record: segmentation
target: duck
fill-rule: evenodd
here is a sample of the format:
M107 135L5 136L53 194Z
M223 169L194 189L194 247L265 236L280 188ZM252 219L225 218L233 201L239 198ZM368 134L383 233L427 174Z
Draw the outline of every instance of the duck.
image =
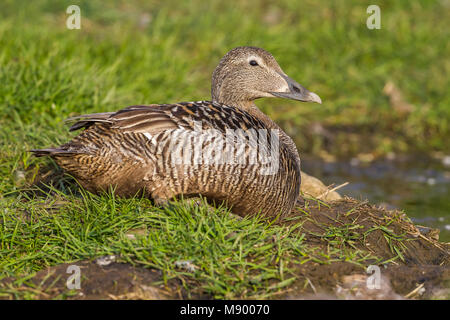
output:
M203 197L213 205L223 204L238 216L257 215L272 217L286 214L292 210L300 196L301 174L299 153L293 140L271 119L254 104L255 100L262 98L283 98L306 102L323 103L318 95L308 90L287 75L281 68L271 53L259 47L244 46L233 49L224 55L212 74L211 100L163 104L133 105L117 111L81 115L67 119L73 123L69 131L83 130L70 141L58 147L30 150L36 157L49 156L62 168L76 179L83 188L93 193L99 193L111 190L119 197L133 197L140 194L153 200L155 205L164 206L179 198Z

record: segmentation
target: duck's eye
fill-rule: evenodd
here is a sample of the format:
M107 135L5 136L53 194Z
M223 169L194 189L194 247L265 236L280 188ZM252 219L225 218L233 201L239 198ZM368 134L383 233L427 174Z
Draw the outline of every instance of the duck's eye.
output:
M256 60L252 60L249 62L251 66L257 66L258 64Z

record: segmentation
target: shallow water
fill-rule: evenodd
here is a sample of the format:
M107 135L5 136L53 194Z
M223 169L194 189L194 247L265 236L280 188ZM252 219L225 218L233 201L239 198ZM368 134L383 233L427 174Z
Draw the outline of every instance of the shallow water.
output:
M440 159L425 159L418 157L406 157L401 159L389 160L385 159L364 163L355 158L348 161L328 162L313 158L303 157L302 170L320 179L327 185L337 186L349 181L347 186L341 188L337 191L342 195L347 195L360 200L368 199L372 203L384 206L389 209L394 208L404 210L411 219L417 224L440 229L440 241L450 242L450 162L448 158Z

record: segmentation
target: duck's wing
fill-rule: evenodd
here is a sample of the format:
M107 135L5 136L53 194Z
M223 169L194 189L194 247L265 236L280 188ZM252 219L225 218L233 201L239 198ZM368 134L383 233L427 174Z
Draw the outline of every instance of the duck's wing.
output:
M67 119L67 121L76 121L68 130L73 131L84 128L86 129L99 122L112 129L118 129L123 132L143 133L147 133L152 135L160 132L166 130L183 128L189 130L204 129L216 129L224 132L228 129L238 129L247 130L247 128L260 129L266 128L263 123L251 115L236 108L209 101L198 101L196 102L188 102L173 104L149 105L143 106L141 105L131 106L116 112L109 112L83 115Z
M172 104L148 105L141 105L131 106L116 112L108 112L82 115L65 120L75 122L68 130L73 131L80 129L85 129L81 134L75 137L69 142L57 148L39 149L30 150L37 156L43 156L48 155L52 156L71 157L75 154L98 154L98 150L114 150L119 145L124 145L129 140L134 143L133 147L140 146L134 138L146 140L165 131L180 129L190 131L214 129L226 134L228 130L266 129L265 125L258 119L241 110L214 102L206 101L197 101Z
M175 122L171 119L168 105L149 105L147 106L131 106L116 112L108 112L82 115L70 118L65 121L70 122L77 121L70 127L69 131L75 131L83 128L86 129L90 128L93 124L104 124L111 129L119 129L125 132L142 132L153 133L157 131L176 128Z

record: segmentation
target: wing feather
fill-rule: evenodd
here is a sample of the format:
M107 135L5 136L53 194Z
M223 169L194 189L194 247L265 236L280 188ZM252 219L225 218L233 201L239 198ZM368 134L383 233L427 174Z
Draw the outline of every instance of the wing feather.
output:
M141 105L131 106L116 112L109 112L94 114L90 114L69 118L68 121L78 120L70 127L70 131L72 131L84 128L86 129L96 123L101 123L123 132L148 133L153 135L166 130L182 128L189 130L194 130L195 126L195 122L201 123L203 129L213 128L222 131L229 129L239 129L247 127L256 129L265 128L265 125L259 120L247 113L232 107L227 106L208 101L198 101L173 104L149 105Z

